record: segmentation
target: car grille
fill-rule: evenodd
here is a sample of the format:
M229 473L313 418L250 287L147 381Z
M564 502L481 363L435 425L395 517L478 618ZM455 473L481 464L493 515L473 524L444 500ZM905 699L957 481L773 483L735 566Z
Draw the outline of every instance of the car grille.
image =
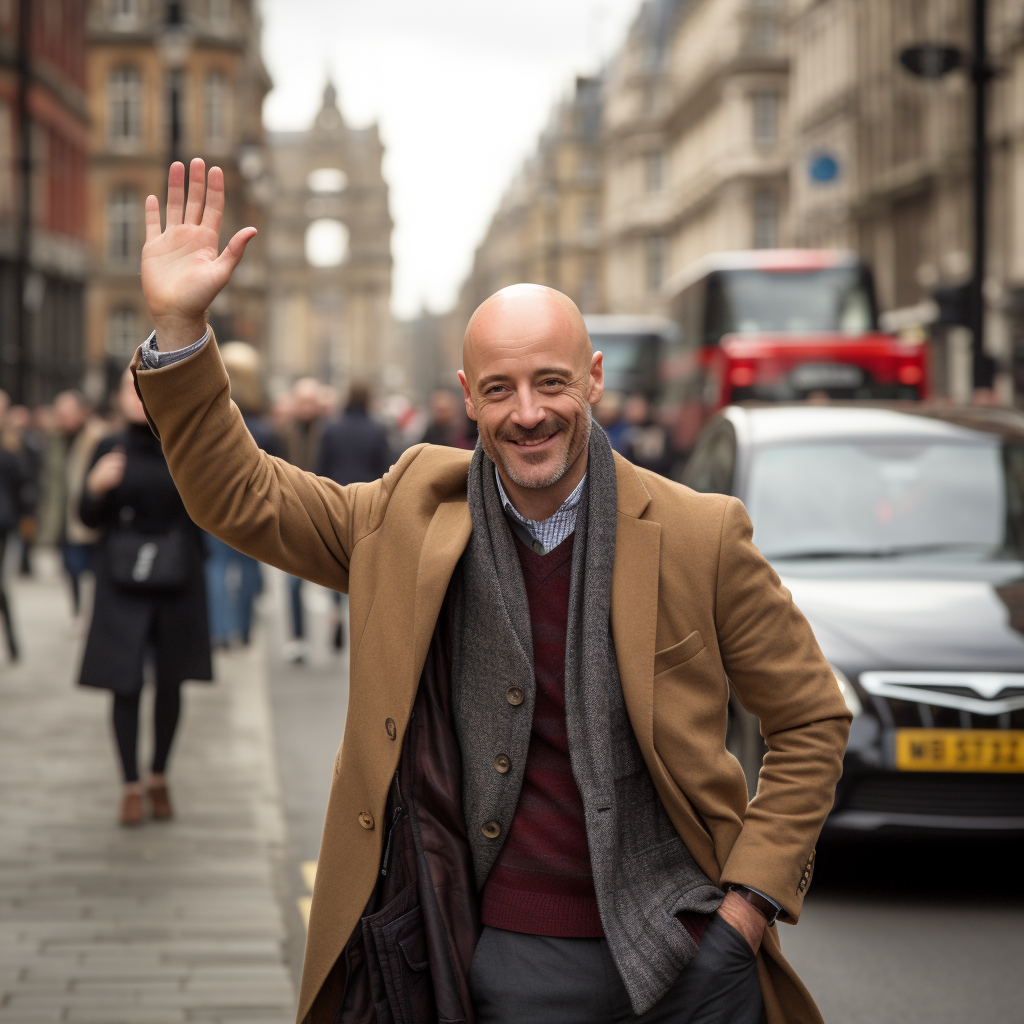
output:
M939 672L871 671L860 674L859 681L884 725L897 728L943 728L1024 729L1024 675L1017 674Z
M1024 775L966 775L937 773L933 774L892 774L867 776L855 781L842 806L843 810L895 814L949 816L977 818L1024 817Z

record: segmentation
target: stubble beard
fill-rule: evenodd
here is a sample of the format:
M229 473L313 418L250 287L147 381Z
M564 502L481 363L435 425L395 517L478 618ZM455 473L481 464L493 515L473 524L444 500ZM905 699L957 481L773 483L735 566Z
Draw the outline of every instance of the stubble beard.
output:
M591 416L585 415L577 418L575 427L563 451L561 459L554 470L546 477L538 479L524 477L513 464L504 458L502 453L492 441L481 434L481 443L485 452L492 461L499 465L503 473L516 485L525 489L540 490L552 486L561 480L575 462L589 441L591 426ZM499 436L499 440L506 440L515 437L529 437L529 431L507 436ZM567 422L559 420L559 428L569 427Z

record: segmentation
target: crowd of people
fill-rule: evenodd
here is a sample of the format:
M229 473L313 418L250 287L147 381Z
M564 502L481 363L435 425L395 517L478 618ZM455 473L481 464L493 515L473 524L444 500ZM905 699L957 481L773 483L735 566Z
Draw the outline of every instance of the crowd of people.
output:
M165 772L180 713L182 681L213 679L211 651L250 643L255 599L264 586L259 563L195 527L184 508L136 394L130 370L125 372L116 391L102 404L94 405L78 390L67 390L35 409L13 404L0 390L0 613L9 661L21 656L16 614L5 581L13 574L32 575L34 547L50 547L60 551L74 630L87 635L78 683L112 691L112 725L124 782L119 821L127 825L173 816ZM477 434L457 390L434 390L426 412L393 400L375 408L370 388L355 381L342 402L334 389L306 376L272 401L268 400L259 353L245 342L228 342L221 349L233 396L255 441L267 453L345 485L380 478L405 447L420 441L472 450ZM638 464L664 473L670 456L669 439L644 396L609 395L596 411L615 449ZM309 656L302 579L289 577L285 659L299 664ZM155 684L153 758L145 784L140 780L137 758L140 694L149 676ZM329 634L336 651L345 647L341 594L334 594ZM94 600L86 603L81 580L89 573L95 581Z

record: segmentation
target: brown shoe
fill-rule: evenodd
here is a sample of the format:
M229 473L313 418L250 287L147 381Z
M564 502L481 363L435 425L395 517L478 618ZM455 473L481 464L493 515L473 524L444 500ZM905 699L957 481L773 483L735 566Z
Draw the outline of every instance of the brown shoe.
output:
M167 820L173 818L173 811L167 787L162 784L151 784L147 788L147 792L151 805L153 819L159 820Z
M135 826L141 824L143 819L143 805L141 793L134 791L124 793L121 804L119 819L120 824L124 826Z

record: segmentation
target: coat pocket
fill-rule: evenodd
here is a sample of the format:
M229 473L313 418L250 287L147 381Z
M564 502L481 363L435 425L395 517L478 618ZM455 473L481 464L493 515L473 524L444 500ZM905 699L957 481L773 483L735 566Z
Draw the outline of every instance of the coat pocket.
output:
M689 660L701 652L704 648L704 644L701 634L697 631L693 631L678 643L655 654L654 673L656 675L675 667Z
M376 961L370 967L373 998L379 1024L421 1024L436 1018L423 919L414 882L380 911L364 918L362 923L366 948L371 961Z

